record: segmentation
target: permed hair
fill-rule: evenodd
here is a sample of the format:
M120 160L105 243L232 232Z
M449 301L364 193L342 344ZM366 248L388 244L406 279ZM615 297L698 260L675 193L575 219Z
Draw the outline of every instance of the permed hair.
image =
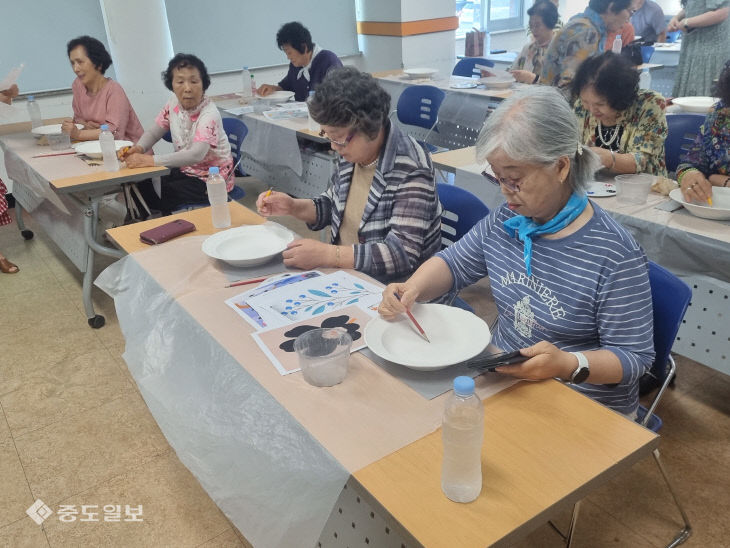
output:
M480 132L476 145L476 156L479 161L485 162L488 156L499 150L514 160L527 164L543 166L553 165L560 157L567 157L570 161L570 169L568 181L574 191L584 191L586 185L598 168L600 163L597 155L586 147L578 148L580 136L577 119L573 110L566 100L556 88L547 86L531 86L516 92L500 104L497 108L486 120Z
M207 90L210 84L210 77L204 63L197 56L190 54L179 53L169 61L167 69L162 73L162 77L164 84L169 90L173 91L172 81L174 69L191 68L195 68L199 71L203 86L203 91Z
M639 83L639 73L627 57L609 51L586 59L578 68L571 85L573 97L577 98L585 87L592 86L597 94L604 98L612 109L622 111L631 106L638 97Z
M353 67L347 66L330 70L308 102L310 115L318 124L336 127L348 127L361 132L371 139L375 139L380 131L387 123L390 106L390 96L371 75L364 73Z
M621 11L629 8L632 0L590 0L588 7L600 14L606 13L610 9L611 13L617 14Z
M313 44L310 31L299 22L290 22L283 25L278 31L276 37L277 45L279 49L288 44L297 51L302 54L313 49Z
M112 59L102 42L97 39L87 35L83 35L73 39L67 43L67 56L69 56L74 49L81 45L85 49L86 55L100 73L103 75L112 63Z
M557 8L550 0L538 0L534 5L527 10L528 16L538 15L543 23L548 29L552 29L556 26L559 16Z

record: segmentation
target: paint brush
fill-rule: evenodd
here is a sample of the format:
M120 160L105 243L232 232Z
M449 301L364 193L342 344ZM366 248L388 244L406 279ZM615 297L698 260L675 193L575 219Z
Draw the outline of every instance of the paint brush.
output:
M244 280L240 280L226 285L223 287L227 288L256 283L264 282L269 277L260 277L262 278L257 278Z

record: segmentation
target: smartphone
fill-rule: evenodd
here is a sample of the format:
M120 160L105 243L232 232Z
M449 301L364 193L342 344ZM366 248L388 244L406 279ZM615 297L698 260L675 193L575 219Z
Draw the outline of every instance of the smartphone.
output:
M530 359L526 356L524 356L518 351L499 353L485 356L468 362L468 367L482 371L494 371L497 366L507 365L520 363Z

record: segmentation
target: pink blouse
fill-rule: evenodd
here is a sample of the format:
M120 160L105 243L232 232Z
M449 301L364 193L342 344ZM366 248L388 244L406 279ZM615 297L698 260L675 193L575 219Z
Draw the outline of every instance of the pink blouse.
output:
M101 124L108 124L116 139L136 142L143 133L143 128L121 85L109 78L106 83L97 94L90 94L78 77L72 84L74 121L80 123L91 121Z

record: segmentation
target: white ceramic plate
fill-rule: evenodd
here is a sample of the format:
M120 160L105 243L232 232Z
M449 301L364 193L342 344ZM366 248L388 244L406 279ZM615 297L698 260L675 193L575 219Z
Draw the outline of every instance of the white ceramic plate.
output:
M283 251L294 238L293 232L276 223L268 222L261 225L249 225L232 228L215 234L207 238L202 245L202 251L210 257L221 260L234 266L244 267L253 266L264 263Z
M675 104L681 107L682 111L696 113L707 113L718 100L717 98L701 96L694 96L690 97L681 97L672 99L672 104Z
M440 304L417 304L412 307L412 313L427 334L431 342L426 342L405 315L397 320L389 321L377 317L368 322L364 331L365 344L379 357L415 370L438 370L467 360L482 352L491 339L489 327L484 321L474 314L459 308Z
M616 196L616 187L614 183L608 182L590 181L587 185L586 189L586 193L589 197L593 198L598 197L607 197Z
M509 78L496 76L492 76L488 77L484 77L480 78L480 82L482 82L487 88L496 89L506 89L510 87L515 82L514 78L510 76Z
M45 135L53 135L62 133L62 124L50 124L37 127L32 129L31 132L34 136L39 137ZM83 129L83 124L76 124L77 129Z
M673 200L681 204L693 215L704 218L714 220L730 220L730 188L725 188L713 187L713 206L705 205L701 205L685 202L682 193L680 189L675 189L670 192L669 197Z
M77 154L82 154L88 156L89 158L102 159L102 154L100 144L98 140L94 140L92 141L86 141L75 143L71 145L75 150ZM117 151L124 146L132 146L134 142L126 140L115 140L115 146Z
M438 72L437 69L427 68L413 68L409 69L406 69L403 71L405 75L412 79L425 78L430 78Z
M286 102L295 96L293 91L278 90L271 93L271 94L264 96L257 96L258 99L270 102Z
M455 89L467 89L476 88L478 84L477 82L453 82L455 83L451 83L449 87Z

